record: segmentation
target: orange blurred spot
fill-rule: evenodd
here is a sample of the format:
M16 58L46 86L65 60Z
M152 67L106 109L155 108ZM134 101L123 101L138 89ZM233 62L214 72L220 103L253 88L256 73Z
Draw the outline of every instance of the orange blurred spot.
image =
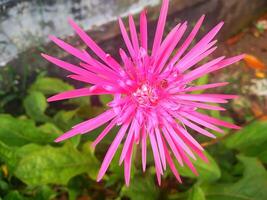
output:
M254 69L261 70L266 70L267 68L267 66L261 61L256 57L252 55L248 54L245 54L244 60L248 66Z
M256 71L255 74L257 78L265 78L266 77L264 72L258 71Z

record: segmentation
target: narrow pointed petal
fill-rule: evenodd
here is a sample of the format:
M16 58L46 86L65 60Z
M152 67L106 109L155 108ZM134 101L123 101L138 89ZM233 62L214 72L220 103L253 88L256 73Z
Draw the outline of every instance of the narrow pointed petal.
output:
M50 35L49 38L56 44L61 48L72 55L80 59L85 62L89 61L88 60L88 58L84 53L84 52L70 45L54 36Z
M91 37L84 32L72 19L69 19L69 22L71 26L72 26L75 31L79 36L98 57L104 61L107 65L116 70L121 67L120 66L119 63L112 58L113 59L108 59L107 53L106 53L93 41ZM113 62L110 62L111 61Z
M178 150L177 149L173 141L168 132L166 128L163 127L162 130L164 134L163 134L172 151L173 152L175 157L181 166L183 166L183 161Z
M170 135L173 140L173 141L176 145L177 146L181 147L189 156L195 160L196 158L192 151L191 150L184 142L180 137L178 134L180 133L175 132L175 131L172 127L171 125L166 122L163 124L167 127L167 131L168 130Z
M178 49L176 54L172 59L170 62L170 64L175 64L180 58L186 50L191 43L195 37L201 26L205 17L206 16L202 15L194 27L192 31L187 38L180 48Z
M131 146L132 141L134 137L134 128L135 124L134 119L131 124L130 129L128 132L128 134L124 143L124 144L120 158L119 163L121 165L125 158L127 154L128 150Z
M160 16L159 17L155 34L152 50L152 57L156 53L161 43L163 35L165 25L166 21L168 8L169 4L169 0L163 0L162 5L160 12Z
M129 186L131 174L131 164L132 156L133 146L134 138L132 138L130 143L129 148L127 152L126 157L124 163L124 173L126 186Z
M145 129L145 128L143 128L142 131L142 166L144 173L146 169L146 147L147 149L146 140L147 135Z
M97 179L98 182L102 179L107 170L109 165L115 154L117 150L119 145L121 142L124 136L129 125L129 121L128 123L123 124L115 138L109 148L102 163L101 167L98 174Z
M228 101L224 99L216 97L210 96L205 95L207 94L184 94L180 95L175 96L179 99L191 101L207 102L214 103L227 103Z
M185 92L189 92L201 90L204 90L212 88L220 87L225 86L229 84L229 82L220 82L222 83L217 83L209 84L201 85L197 86L189 87L183 90Z
M209 122L219 126L221 126L233 129L239 129L242 128L238 126L228 122L220 120L216 118L211 117L198 112L192 112L191 114L204 120L209 121Z
M97 147L96 146L109 132L116 124L117 119L115 117L109 124L98 136L94 141L92 144L93 147Z
M156 126L155 130L156 140L158 145L159 151L160 156L162 164L164 170L166 170L166 160L164 150L163 144L160 131Z
M63 92L48 98L47 101L49 102L63 100L67 99L80 97L94 95L106 94L110 94L112 93L100 87L96 86L93 86L89 88L85 88L77 89L69 91Z
M115 114L112 109L109 110L101 114L96 117L81 123L73 127L73 129L65 133L56 139L55 142L60 142L67 139L72 137L78 134L83 134L92 130L99 127L107 122L113 118L114 118Z
M132 58L135 58L136 56L136 55L131 42L129 38L128 34L121 18L119 18L119 24L122 36L124 40L126 46Z
M160 58L159 62L157 64L158 71L161 72L162 69L171 55L171 54L178 43L182 37L184 33L185 32L187 27L186 23L184 23L177 31L173 38L171 39L167 45L167 48L164 49L164 53L163 54Z
M182 183L181 177L180 176L177 170L172 158L171 157L168 148L167 150L167 146L163 138L162 139L164 148L164 152L166 156L166 159L169 165L171 170L175 176L177 180L181 183Z
M184 105L189 105L193 107L204 109L208 110L212 110L225 111L225 108L217 106L207 104L195 102L185 101L179 100L178 102Z
M147 40L147 25L146 10L144 10L141 12L140 19L140 37L141 45L147 52L147 45L148 47Z
M153 153L153 157L154 157L156 172L157 171L161 174L163 174L163 172L161 163L158 149L155 137L153 130L152 132L148 133L150 140Z
M177 147L179 150L180 155L181 153L182 158L186 164L195 175L198 176L199 175L196 169L190 160L187 156L183 151L181 148Z
M198 118L194 116L189 113L185 112L180 112L181 115L194 122L198 124L208 128L212 130L216 131L220 133L224 133L224 131L216 126L213 125L206 121L201 119L202 118Z
M136 28L133 17L131 14L129 17L129 23L131 38L134 49L136 53L137 55L139 51L139 45L137 33Z
M201 134L211 138L216 138L216 136L215 136L211 133L204 129L198 126L184 118L180 116L180 117L177 116L178 119L187 126L192 129L196 131Z

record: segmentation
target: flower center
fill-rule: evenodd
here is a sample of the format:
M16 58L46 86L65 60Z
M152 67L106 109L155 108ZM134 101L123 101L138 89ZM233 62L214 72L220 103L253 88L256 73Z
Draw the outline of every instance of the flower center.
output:
M138 88L137 89L132 95L138 104L143 107L152 106L154 106L158 104L159 98L157 89L151 86L146 83L144 84L143 84Z

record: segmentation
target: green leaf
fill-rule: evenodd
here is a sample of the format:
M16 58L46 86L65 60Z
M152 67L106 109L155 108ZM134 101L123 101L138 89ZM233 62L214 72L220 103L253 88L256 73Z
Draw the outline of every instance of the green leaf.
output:
M219 183L202 186L204 192L207 200L263 200L267 200L267 173L264 167L258 159L251 157L238 156L239 159L243 164L245 168L243 176L240 180L235 183L230 184L230 183L225 184Z
M0 140L9 146L21 146L32 142L40 144L46 144L54 141L54 140L58 135L58 134L54 132L47 134L49 133L44 132L37 127L36 126L34 122L34 121L27 119L21 119L15 118L9 115L3 115L5 114L1 115L0 116Z
M206 152L203 154L205 154L209 161L209 163L204 162L202 159L198 158L196 159L198 160L191 160L197 171L198 171L199 175L198 177L191 171L189 167L185 166L183 167L178 164L177 167L177 169L182 176L193 178L197 178L198 180L203 181L211 182L216 180L220 178L221 174L220 170L215 160Z
M41 122L48 121L49 119L49 117L44 114L44 113L48 106L45 96L40 92L32 92L24 99L23 103L25 110L28 116L29 116L36 121Z
M189 194L187 200L204 200L206 199L203 191L199 186L195 185L189 192Z
M96 159L92 155L80 152L71 145L66 145L62 147L56 147L46 146L42 147L38 150L33 151L26 154L24 147L23 152L24 156L19 160L16 168L14 172L15 176L25 183L29 185L55 184L61 184L66 185L71 178L79 174L85 173L87 172L89 176L95 178L99 165ZM18 150L17 154L23 155Z
M265 150L262 151L258 156L259 159L265 164L267 164L267 153L266 146L267 144L265 144Z
M248 155L256 155L263 150L260 150L266 148L265 143L266 145L267 139L267 123L263 121L256 121L242 128L241 130L227 138L225 141L226 146L231 149L236 149ZM259 147L263 146L262 147L262 148Z
M12 191L8 193L3 199L4 200L25 200L29 199L24 197L17 191Z
M55 125L51 123L46 123L42 125L37 128L44 133L50 134L54 134L58 135L62 134L62 131Z
M125 196L130 198L132 200L153 200L158 199L159 195L159 190L155 184L152 177L150 176L137 176L132 180L130 185L129 187L125 186L122 187L120 195L121 197Z
M39 187L37 191L36 192L36 196L35 194L34 199L39 200L50 200L55 199L56 195L56 191L55 193L52 188L46 185Z
M13 161L15 148L10 147L5 144L1 141L0 142L0 161L4 162L5 163L11 162L10 163Z
M75 89L70 84L66 83L61 80L56 78L46 77L39 77L36 81L36 82L32 84L29 90L30 92L35 91L41 92L42 93L46 95L49 95L61 92L68 90L70 90Z
M196 85L202 85L207 84L209 80L209 76L207 75L205 75L203 76L196 80L195 86ZM204 91L202 90L196 90L198 91L194 91L191 93L196 94L200 94Z
M55 115L53 120L57 125L60 128L65 131L69 130L70 128L81 121L77 116L76 118L77 112L77 110L66 111L62 110L63 111L60 111Z
M102 104L105 105L114 99L113 98L111 95L102 95L100 96L99 97L99 98Z

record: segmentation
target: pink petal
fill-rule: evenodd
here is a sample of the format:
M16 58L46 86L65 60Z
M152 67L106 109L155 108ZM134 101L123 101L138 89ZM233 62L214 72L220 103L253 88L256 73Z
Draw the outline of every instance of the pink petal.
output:
M196 158L192 151L191 150L184 142L180 137L176 131L175 133L175 131L170 124L168 124L165 120L165 123L164 124L169 132L170 135L173 140L173 141L176 145L177 146L181 147L187 154L195 160Z
M166 63L174 49L182 37L187 27L186 23L184 23L177 31L174 37L173 37L169 40L167 44L167 48L165 50L164 48L164 53L160 58L159 63L156 64L160 65L156 67L158 67L158 71L160 72Z
M160 14L156 30L153 44L152 53L152 57L156 53L161 43L163 34L166 21L168 9L169 4L169 0L163 0L162 6L160 12Z
M112 109L109 110L101 114L96 117L81 123L73 127L73 129L65 133L56 139L55 142L59 142L65 140L78 134L83 134L90 131L95 129L112 119L115 115L115 114Z
M189 87L183 90L185 92L190 92L195 91L208 89L213 88L225 86L229 84L229 82L222 82L220 83L206 84L204 85Z
M191 114L204 120L209 121L209 122L214 124L217 125L233 129L239 129L242 128L238 126L231 123L220 120L216 118L211 117L200 113L198 112L192 112Z
M119 163L121 165L126 156L127 153L129 148L130 148L132 141L134 137L133 131L134 133L135 120L133 120L131 124L130 128L128 132L128 136L127 134L126 139L124 143L124 144L120 158Z
M120 67L119 63L109 56L93 41L91 37L84 32L73 20L69 19L69 22L71 26L72 26L75 31L80 37L96 55L104 61L107 65L116 70L120 68Z
M175 96L179 99L191 101L207 102L214 103L227 103L228 101L224 99L216 97L210 96L205 95L207 94L180 94L182 95L177 95Z
M156 127L155 129L155 133L158 146L159 150L159 152L162 164L164 170L166 170L166 160L164 151L163 142L162 142L160 130Z
M146 132L144 127L142 130L142 167L144 172L146 169L146 147L147 149L146 142L146 136L147 138Z
M106 94L111 94L111 92L107 91L101 87L93 86L89 88L85 88L77 89L60 93L49 98L46 100L49 102L63 100L67 99L80 97L85 96L95 95Z
M194 27L192 31L187 38L180 48L178 49L176 54L170 62L170 64L175 64L180 58L191 43L195 37L202 24L205 17L203 14L200 19L198 21Z
M156 172L157 171L161 174L163 174L163 172L160 159L159 153L156 141L154 134L154 131L153 133L152 129L150 133L148 133L150 140L153 153L153 157L154 157Z
M187 70L205 58L215 51L217 49L216 45L215 47L211 47L218 41L214 41L202 47L196 50L197 51L189 55L185 55L188 56L183 58L174 66L178 68L180 72L183 72Z
M223 26L223 22L221 22L217 25L208 33L191 49L184 57L181 61L182 63L183 61L188 59L194 55L194 57L199 54L203 53L203 49L206 49L206 47L215 36L221 28ZM184 69L181 70L184 71Z
M162 139L164 148L165 156L166 154L166 159L169 165L171 170L175 176L177 180L181 183L182 183L181 177L180 176L171 157L167 148L167 146L163 138Z
M164 134L163 134L171 149L174 154L175 157L181 166L183 166L183 162L179 152L176 147L166 128L164 127L162 127L162 130Z
M134 49L136 53L136 55L139 51L139 44L137 34L135 25L134 20L132 15L130 15L129 18L129 23L131 38Z
M95 148L98 143L103 139L116 124L117 119L115 118L114 118L105 129L101 132L92 144L93 147Z
M132 153L133 149L133 145L134 139L132 138L130 143L129 148L127 152L127 153L124 163L124 173L126 186L129 186L130 181L131 165Z
M122 20L121 19L120 17L119 20L119 24L122 35L126 46L132 58L135 58L136 56L136 55L131 42L128 35Z
M122 140L124 136L129 125L129 122L123 124L115 138L109 148L102 163L101 167L98 174L97 179L98 182L102 179L107 170L107 169L110 164L110 163L114 156L116 151L117 151L118 147Z
M140 37L141 45L147 52L147 23L146 14L146 10L144 10L141 12L140 19Z
M181 153L182 158L185 162L187 165L196 176L198 176L199 175L196 169L190 160L180 147L177 147L179 151L180 155Z
M72 55L73 55L78 58L85 62L89 61L88 60L87 56L85 55L83 51L79 50L63 41L59 39L54 36L50 35L49 38L61 48Z
M198 108L210 110L216 110L223 111L226 109L218 106L216 106L202 103L194 102L183 100L176 100L177 103L180 104L191 106L193 108Z
M180 116L179 118L177 115L177 119L178 119L187 126L201 134L211 138L216 138L216 136L215 136L211 133L204 129L198 126L184 118Z
M221 57L220 57L210 61L199 67L194 70L193 70L188 73L183 77L185 82L192 82L190 81L194 80L199 77L202 76L205 71L215 65L221 61L226 57L223 56Z
M217 127L212 124L211 124L207 121L203 120L200 118L194 116L189 113L185 112L180 112L181 116L182 115L188 119L194 122L199 124L200 125L204 126L208 128L218 132L220 133L224 133L225 132L221 129Z

